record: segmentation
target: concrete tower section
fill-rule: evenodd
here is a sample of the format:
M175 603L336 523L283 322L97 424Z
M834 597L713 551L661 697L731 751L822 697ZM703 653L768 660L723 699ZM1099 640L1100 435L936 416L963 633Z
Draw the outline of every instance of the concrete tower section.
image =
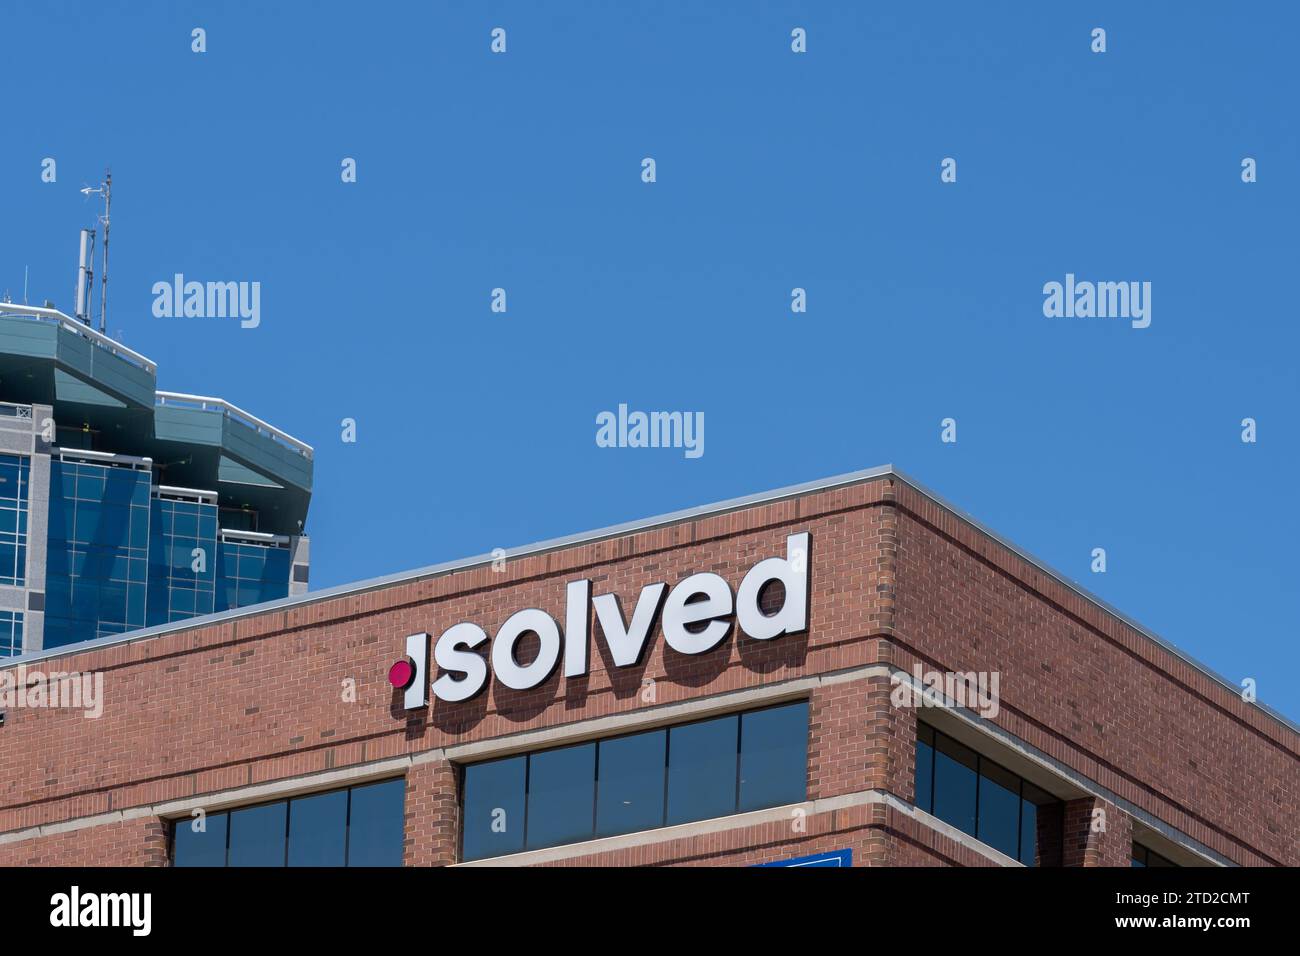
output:
M221 398L157 391L154 362L55 309L0 302L0 656L10 657L306 593L308 578L308 542L304 531L312 484L312 447Z

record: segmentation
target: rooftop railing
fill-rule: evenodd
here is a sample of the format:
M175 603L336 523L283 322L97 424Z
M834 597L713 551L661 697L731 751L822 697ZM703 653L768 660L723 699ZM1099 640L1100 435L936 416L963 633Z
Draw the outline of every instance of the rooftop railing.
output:
M55 309L4 302L0 302L0 317L11 316L54 324L89 341L95 345L155 376L157 368L153 361L98 332L88 325ZM195 408L206 411L218 411L286 447L310 461L313 457L312 447L270 424L220 398L172 392L156 391L155 405Z
M59 446L52 451L60 461L79 461L115 467L125 467L143 471L151 471L153 462L152 457L144 457L86 449Z
M156 395L156 404L160 406L191 408L206 411L218 411L292 450L309 460L313 459L313 450L311 446L295 438L287 433L220 398L194 395L182 393L158 391Z
M95 345L128 362L146 371L151 375L156 375L156 364L151 360L119 343L82 322L55 309L5 302L0 302L0 316L22 317L30 320L55 324L72 333L81 336Z
M224 528L220 528L220 539L234 543L242 543L255 544L287 549L291 543L291 537L287 535L281 535Z
M153 488L153 497L169 500L178 500L191 503L216 504L218 500L218 493L214 491L173 486L160 485Z

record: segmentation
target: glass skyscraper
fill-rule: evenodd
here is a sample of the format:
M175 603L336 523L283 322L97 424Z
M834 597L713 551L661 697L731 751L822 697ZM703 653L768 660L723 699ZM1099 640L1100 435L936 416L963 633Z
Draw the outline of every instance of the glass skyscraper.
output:
M151 472L147 464L98 464L60 456L51 458L46 573L44 646L50 647L146 627L145 601L148 579Z
M306 591L309 559L308 540L303 531L311 491L312 448L221 399L154 391L156 367L146 358L53 309L0 303L0 657L98 638L277 599Z
M151 513L150 578L159 583L149 591L148 624L164 623L213 612L216 589L218 514L216 502L200 496L182 497L174 492L153 497ZM277 592L272 597L285 596Z

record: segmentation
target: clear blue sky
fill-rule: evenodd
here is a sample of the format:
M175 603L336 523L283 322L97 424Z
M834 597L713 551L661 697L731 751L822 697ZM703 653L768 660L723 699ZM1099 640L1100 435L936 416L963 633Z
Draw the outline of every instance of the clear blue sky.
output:
M0 192L0 287L19 301L28 265L31 301L72 309L77 233L97 209L77 192L111 164L115 183L109 333L159 362L159 388L222 396L316 446L312 587L327 586L890 462L1233 680L1256 677L1262 701L1300 719L1296 543L1298 186L1297 5L953 3L6 3L0 16L5 53ZM151 285L178 272L195 279L261 281L262 322L153 318ZM1043 285L1070 272L1083 279L1152 282L1152 323L1043 317ZM705 451L597 448L594 416L623 402L635 409L705 412ZM790 313L790 289L807 288L808 313ZM808 54L790 52L792 27L808 29ZM489 53L489 31L507 29L508 53ZM958 420L958 443L940 443L940 419ZM958 160L958 183L939 182L942 158ZM507 289L508 313L489 311L491 288ZM340 182L342 157L358 160L358 183ZM1244 156L1258 160L1258 183L1240 182ZM1245 416L1258 419L1258 443L1239 440ZM342 418L358 420L358 443L341 442ZM58 182L41 183L40 161L57 159ZM1107 549L1107 573L1089 572L1094 547ZM1095 26L1107 29L1107 53L1089 52ZM207 29L207 53L191 53L192 28ZM640 182L644 156L657 159L657 183Z

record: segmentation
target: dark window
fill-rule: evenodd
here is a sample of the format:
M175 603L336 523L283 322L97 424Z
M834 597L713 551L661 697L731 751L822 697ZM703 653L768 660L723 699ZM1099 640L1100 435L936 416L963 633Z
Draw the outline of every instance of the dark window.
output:
M1131 866L1136 867L1176 867L1176 864L1164 857L1135 842L1132 846L1132 859Z
M394 867L402 865L404 833L404 812L405 778L399 778L378 783L355 787L350 790L350 807L348 829L348 867Z
M1060 803L1056 798L955 740L925 724L918 722L915 777L915 803L918 808L956 827L1027 866L1037 865L1038 838L1041 807Z
M174 866L211 867L224 867L226 860L228 815L224 814L204 816L201 820L192 818L176 821L174 833ZM195 826L201 826L202 830L196 832Z
M1040 865L1037 855L1037 838L1039 823L1039 809L1058 802L1056 798L1035 786L1027 781L1022 781L1021 829L1019 861L1026 866Z
M234 867L245 866L264 867L285 865L287 802L279 802L232 812L230 816L229 829L228 865Z
M589 743L533 754L529 759L528 786L527 845L529 849L546 847L591 838L594 818L596 744Z
M737 804L737 772L738 716L733 715L672 728L669 734L669 780L667 821L669 825L721 816L735 812Z
M709 818L806 800L808 703L801 702L519 756L470 765L465 768L462 858L469 860Z
M336 791L293 800L289 823L288 866L346 866L348 791Z
M607 836L659 827L664 824L667 730L657 730L603 741L599 744L596 836Z
M177 820L173 827L173 866L401 866L403 852L405 779L401 778L209 815L204 820L202 832L196 832L194 819Z
M466 768L464 795L464 821L463 855L466 860L521 851L524 847L525 797L527 757L523 755L474 765Z
M990 761L981 760L980 765L978 805L978 827L977 838L1012 858L1017 858L1019 850L1021 797L1020 792L1020 778Z
M933 776L934 758L933 754L934 732L928 725L918 723L917 733L915 787L915 805L928 813L933 813Z
M739 811L744 811L805 801L807 791L808 703L803 702L786 707L773 708L741 714L740 759L740 786Z
M936 733L934 776L934 816L971 835L976 835L977 793L977 756L974 751L943 734Z

